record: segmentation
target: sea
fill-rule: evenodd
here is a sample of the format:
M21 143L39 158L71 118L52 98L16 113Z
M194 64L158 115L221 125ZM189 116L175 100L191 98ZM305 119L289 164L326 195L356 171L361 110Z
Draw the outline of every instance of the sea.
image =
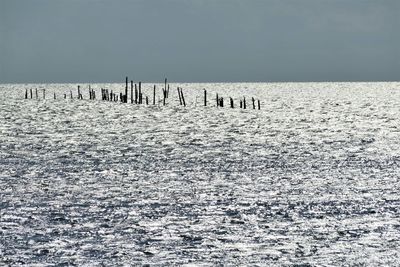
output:
M164 106L162 90L164 83L156 84L156 98L153 106L153 83L142 83L142 94L149 99L149 105L130 103L130 86L128 103L101 100L101 88L125 93L125 84L90 84L90 88L96 91L96 100L90 100L88 84L0 84L0 266L314 266L400 266L400 82L342 83L319 83L172 83ZM182 88L186 106L180 104L177 87ZM224 99L224 106L217 107L216 94ZM83 100L76 98L79 85ZM205 89L207 96L207 106L203 105ZM245 100L247 109L239 107ZM234 108L229 105L232 97Z

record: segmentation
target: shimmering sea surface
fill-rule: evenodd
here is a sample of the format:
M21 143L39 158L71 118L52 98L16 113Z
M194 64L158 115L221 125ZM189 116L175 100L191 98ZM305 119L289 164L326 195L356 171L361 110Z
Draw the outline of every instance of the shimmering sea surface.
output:
M166 106L140 105L88 100L88 84L81 84L83 100L76 100L76 84L36 84L0 85L0 266L122 266L140 265L233 266L400 266L400 83L209 83L205 84L172 84ZM125 84L91 84L100 98L100 87L123 93ZM229 96L233 97L237 108L239 99L246 95L247 109L229 108L227 102ZM39 99L24 99L25 89L38 88ZM180 106L176 86L183 87L187 107ZM225 108L215 107L215 93L225 97ZM261 100L261 110L252 110L251 97ZM152 84L143 84L143 93L152 99ZM203 87L208 91L208 107L203 107ZM157 84L157 103L161 93L161 84ZM42 99L42 89L46 89L46 99ZM75 99L69 99L71 89Z

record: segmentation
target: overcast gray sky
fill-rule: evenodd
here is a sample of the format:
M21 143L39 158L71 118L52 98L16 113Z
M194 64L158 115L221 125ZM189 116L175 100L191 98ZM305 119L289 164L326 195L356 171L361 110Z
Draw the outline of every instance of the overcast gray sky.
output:
M394 0L0 0L0 82L104 82L123 81L126 75L135 80L150 81L162 81L165 76L172 81L205 82L278 81L400 81L400 0Z

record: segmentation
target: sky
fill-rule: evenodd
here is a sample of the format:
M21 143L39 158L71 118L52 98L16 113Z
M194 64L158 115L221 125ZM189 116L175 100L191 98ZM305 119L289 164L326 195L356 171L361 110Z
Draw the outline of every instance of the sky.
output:
M168 77L170 81L183 82L301 82L324 81L400 81L400 0L394 0L0 0L0 83L93 82L123 82L126 76L136 81L158 82Z

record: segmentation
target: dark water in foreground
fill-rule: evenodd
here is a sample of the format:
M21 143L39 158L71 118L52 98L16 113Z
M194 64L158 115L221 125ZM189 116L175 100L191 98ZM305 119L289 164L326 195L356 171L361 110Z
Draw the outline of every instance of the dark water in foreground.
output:
M400 266L400 126L399 121L400 83L291 83L285 84L182 84L189 107L179 107L176 90L172 90L167 107L142 106L98 101L51 99L54 90L60 96L71 88L75 94L75 85L0 85L0 265L50 266L55 265L139 265L144 264L167 265L289 265L334 266L341 265ZM262 100L262 110L202 107L202 88L208 88L212 105L215 91L224 96L254 96ZM47 88L47 100L23 100L25 88ZM123 85L103 85L118 91ZM145 85L145 94L151 95L150 85ZM91 85L97 89L102 85ZM87 99L86 85L84 95Z

